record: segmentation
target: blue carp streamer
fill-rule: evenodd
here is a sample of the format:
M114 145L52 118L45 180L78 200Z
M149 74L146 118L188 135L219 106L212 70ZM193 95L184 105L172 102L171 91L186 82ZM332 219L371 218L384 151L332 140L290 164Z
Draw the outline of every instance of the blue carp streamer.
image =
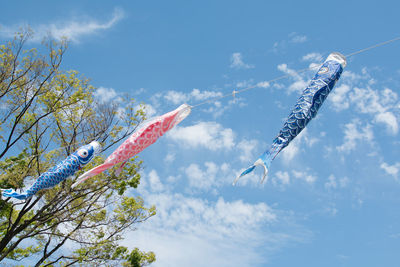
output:
M286 147L306 126L316 115L319 109L339 78L346 64L346 60L344 56L337 52L335 52L330 54L320 68L317 73L308 86L303 92L278 135L273 141L271 147L262 154L253 165L249 167L245 170L235 179L234 184L243 176L253 171L256 166L263 166L264 170L262 181L263 182L267 176L270 165L272 161L280 151Z
M47 171L40 175L31 187L24 193L18 193L13 189L8 189L2 190L3 197L11 197L22 200L30 198L38 192L39 190L51 188L74 174L78 170L83 166L90 162L93 158L93 157L99 153L101 149L101 145L96 141L94 141L89 144L81 147L75 152L70 155L64 160L60 162L55 166L51 168Z

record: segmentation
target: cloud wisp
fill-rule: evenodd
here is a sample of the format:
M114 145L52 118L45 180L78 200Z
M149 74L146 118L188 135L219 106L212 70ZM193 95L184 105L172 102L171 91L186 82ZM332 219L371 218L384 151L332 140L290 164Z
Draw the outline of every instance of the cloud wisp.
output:
M291 78L295 81L289 85L288 88L288 94L295 92L300 94L307 86L308 84L307 80L304 79L297 71L290 68L289 68L287 64L281 64L277 66L278 70L279 70L286 74L290 75L290 79Z
M270 253L285 246L288 242L304 242L309 234L305 229L297 226L293 228L291 215L285 211L275 209L263 202L255 203L248 203L242 200L227 200L220 196L211 201L200 197L189 196L173 191L167 181L162 184L156 171L152 169L148 174L143 176L140 186L140 191L147 203L155 204L157 208L157 215L142 225L135 231L129 233L124 245L132 246L132 242L127 240L135 240L134 244L144 250L153 250L157 256L156 266L183 266L251 266L266 262ZM204 174L198 165L191 165L184 171L197 172L194 176L213 175L218 169L211 163L206 163ZM280 230L271 230L278 225ZM195 180L199 177L188 177ZM201 185L208 188L208 184ZM240 254L236 253L240 250Z
M242 54L238 52L231 54L231 61L230 68L239 69L249 69L254 68L254 65L248 64L243 62L242 55Z
M291 32L293 33L288 34L288 39L283 40L275 42L274 43L272 49L272 50L274 53L278 53L283 51L291 44L297 44L306 43L304 42L308 41L308 37L305 35L299 34L295 32Z
M45 24L34 25L30 25L27 23L9 26L0 24L0 36L7 38L13 38L15 33L21 30L21 28L29 27L33 30L33 35L30 41L35 42L41 42L44 38L49 37L53 38L56 40L60 40L64 38L74 43L79 43L83 37L92 35L111 28L117 24L121 20L125 17L124 11L120 8L115 8L110 19L103 22L91 18L83 19L74 18L69 20Z
M307 36L299 34L295 32L291 32L293 33L289 34L290 42L293 43L302 43L306 42L308 38L307 37Z
M400 171L400 162L394 163L396 164L391 165L385 162L383 162L382 164L381 162L380 168L384 170L387 174L393 176L396 180L398 179L398 175Z
M377 89L372 88L378 86L375 80L371 78L366 69L362 69L362 76L349 71L343 72L343 81L341 85L333 90L332 95L328 98L331 103L334 110L338 112L354 107L355 111L360 114L366 114L372 116L372 120L374 123L384 125L388 134L393 135L398 135L399 129L398 116L395 115L400 113L400 106L398 94L389 88Z
M371 143L374 137L372 129L370 124L365 124L367 125L362 124L360 120L355 119L351 122L345 125L344 134L344 142L341 146L337 146L337 150L341 152L349 152L356 149L357 142L364 141Z
M173 90L168 91L164 96L165 100L172 103L176 105L186 103L190 101L202 101L219 97L223 96L224 95L220 92L208 91L206 90L202 91L196 88L195 88L189 93L185 93Z
M167 134L167 138L185 146L191 148L203 147L208 149L214 151L221 149L225 149L229 150L233 148L235 144L234 139L234 134L231 128L223 128L223 126L215 122L200 122L191 126L183 127L178 126L174 128Z
M277 171L273 177L272 178L272 184L275 186L286 186L288 185L295 180L298 180L310 185L314 184L316 182L317 178L315 175L311 174L306 170L296 171L298 170L292 170L291 173L290 173L286 171Z
M187 197L180 194L171 195L159 193L148 196L147 201L157 205L157 216L145 224L135 232L130 233L130 238L125 240L135 240L135 245L148 250L153 250L157 256L156 266L176 266L232 266L237 264L248 267L251 263L256 264L264 261L265 256L256 252L258 246L265 242L272 246L276 243L285 242L287 236L278 234L260 235L261 227L269 223L274 223L277 219L277 213L264 203L252 204L246 203L240 200L229 202L220 197L216 202L211 202L198 198ZM236 254L239 249L241 251L240 255Z

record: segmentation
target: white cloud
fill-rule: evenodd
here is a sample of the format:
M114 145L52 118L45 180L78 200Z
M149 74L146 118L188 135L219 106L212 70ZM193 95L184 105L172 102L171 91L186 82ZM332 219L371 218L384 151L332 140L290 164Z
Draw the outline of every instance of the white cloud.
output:
M254 85L254 79L247 79L249 80L245 80L237 82L236 85L237 88L242 88L253 87ZM257 85L258 87L258 84Z
M219 101L215 101L215 102L211 104L210 103L208 108L203 109L201 110L212 115L214 119L220 116L234 105L239 105L237 106L242 107L247 104L244 101L244 99L236 96L232 95L232 99L227 102L229 103L221 104L223 103Z
M312 184L316 181L317 177L308 173L304 171L294 171L296 170L292 171L293 176L297 179L303 180L304 181L308 183L308 184Z
M279 70L294 77L296 79L301 79L301 77L295 70L288 68L287 64L283 63L284 64L280 64L277 66L278 70Z
M322 56L320 53L310 53L306 55L305 55L301 58L304 62L305 61L311 62L309 66L308 65L309 69L316 70L319 68L320 68L321 64L322 63L324 58Z
M247 64L243 62L241 53L235 52L237 53L233 53L231 57L231 61L230 68L243 69L247 69L254 68L254 65Z
M328 180L325 184L325 188L329 189L330 188L337 188L337 184L336 179L334 175L330 175L328 178Z
M295 70L291 69L286 65L288 64L281 64L276 68L281 71L291 76L291 78L295 81L290 85L288 87L288 93L292 93L294 92L301 93L307 86L308 85L306 80L303 79L301 75L296 72Z
M280 49L281 50L284 49L290 44L297 44L306 42L308 40L307 36L295 33L296 32L293 32L288 35L288 39L275 42L274 43L272 49L273 52L278 53Z
M221 105L223 104L219 101L215 101L214 103L210 104L208 108L202 110L213 115L214 118L216 118L222 115L224 111L226 111L227 110L230 103L227 105Z
M346 80L346 83L350 83L350 84L354 85L362 81L370 78L370 77L367 72L366 74L364 68L362 71L362 74L358 74L354 72L347 70L346 70L342 73L341 78L342 80Z
M278 171L275 175L278 181L280 181L280 183L284 185L288 185L290 182L290 178L289 173L285 171L286 172ZM276 179L272 180L275 181L275 180Z
M116 103L121 103L123 99L122 99L121 95L112 88L99 87L94 93L94 96L96 100L100 103L105 103L109 102ZM120 118L124 118L126 115L126 109L121 105L117 108L116 112ZM139 107L134 107L137 108Z
M290 42L295 43L303 43L307 41L307 36L298 34L294 32L290 34L289 33L290 41Z
M193 89L190 95L194 100L200 101L208 99L222 96L222 94L221 92L207 91L201 91L198 89Z
M186 197L180 194L161 194L149 195L145 197L147 203L155 204L157 208L157 215L149 220L136 231L130 233L122 245L130 247L137 246L144 250L150 250L156 252L157 260L153 266L194 266L216 266L220 267L229 266L251 266L264 263L268 258L271 251L278 249L287 243L299 241L303 238L287 232L287 220L283 214L274 210L264 203L249 204L239 200L229 202L221 198L214 202L198 198ZM279 225L280 232L269 230L270 225ZM136 240L133 244L130 240Z
M307 134L304 138L305 142L308 147L312 147L312 146L320 141L320 139L316 137L309 137ZM321 132L321 136L323 136L324 132Z
M174 162L176 157L175 153L169 152L165 158L164 161L169 164L170 163Z
M353 106L356 113L367 114L372 116L375 123L382 124L386 127L387 132L392 135L396 135L399 131L398 118L395 114L399 114L400 108L398 100L398 94L390 89L386 88L382 90L375 90L371 88L372 85L376 86L376 81L372 79L365 68L364 68L361 75L347 71L343 73L342 77L343 83L338 87L334 89L329 98L333 108L337 111L345 110Z
M132 93L135 95L140 95L148 91L146 90L148 89L142 88L140 88Z
M107 102L111 101L117 96L117 92L112 88L99 87L94 93L94 96L102 102Z
M232 99L227 102L222 103L219 99L225 94L217 91L208 91L206 90L202 91L198 89L194 88L191 92L187 93L171 90L164 93L159 93L152 96L151 99L153 105L158 107L162 105L160 100L165 100L166 102L171 103L176 105L184 103L189 103L194 102L195 104L199 104L199 102L206 102L207 104L201 111L212 114L213 117L216 118L222 115L223 113L234 105L244 106L243 98L241 98L231 92Z
M199 147L203 147L213 151L223 149L232 149L235 144L234 139L234 134L231 128L223 128L223 126L215 122L200 122L194 125L186 127L182 127L178 126L174 128L167 134L167 138L171 139L176 142L185 146L195 148Z
M156 170L151 170L149 174L148 173L148 178L149 182L152 192L160 192L164 190L164 187L160 180L160 179Z
M186 102L191 98L186 94L181 92L175 91L168 91L164 96L164 98L168 101L172 102L174 104L181 104Z
M306 88L308 84L305 80L301 79L299 80L298 80L293 83L288 87L289 93L293 92L297 92L300 93Z
M375 119L375 121L379 123L382 123L387 126L386 127L388 132L394 135L398 133L398 124L396 116L391 112L384 112L376 114Z
M386 173L396 178L398 177L398 174L400 170L400 162L398 162L392 165L390 165L385 162L383 162L380 166Z
M188 102L192 100L198 101L202 101L213 98L220 97L223 95L221 92L206 91L201 91L198 89L194 88L190 93L185 93L172 90L169 91L164 95L164 99L174 104L180 104Z
M343 152L349 152L355 149L358 141L366 141L371 142L373 139L373 133L371 127L371 125L367 124L363 125L359 120L356 119L352 121L352 122L345 125L344 134L344 142L342 145L337 147L337 150Z
M152 117L157 113L154 107L150 104L144 104L143 107L144 105L144 110L146 113L146 117L148 118Z
M323 58L321 54L319 53L313 52L315 53L310 53L303 56L302 59L303 61L307 61L317 63L319 63L323 61Z
M42 41L44 37L50 36L56 40L60 40L65 37L72 42L79 43L82 37L94 34L112 27L122 19L123 19L125 15L123 10L119 8L115 8L113 12L112 17L108 21L102 22L97 21L89 18L81 18L72 19L68 21L62 21L55 23L36 25L31 25L32 30L33 28L34 35L31 41L38 42ZM19 31L22 25L8 26L4 25L0 25L0 35L4 36L8 38L13 37L15 32Z
M335 189L339 187L343 188L346 187L349 181L350 180L346 177L345 177L338 179L332 174L328 177L328 181L324 184L325 188L330 189Z
M325 207L324 212L329 214L330 216L334 216L338 213L338 209L336 207L335 203L330 203Z
M334 88L329 97L329 99L332 104L333 108L337 111L345 110L345 109L349 108L350 105L349 96L347 95L350 90L351 89L349 85L345 84L341 84L340 86Z
M270 83L266 81L261 82L257 83L257 86L263 88L268 88L270 85Z
M310 185L315 183L314 182L318 179L317 178L316 176L311 174L306 171L300 171L292 170L290 173L286 171L277 171L272 179L272 183L273 185L282 186L286 186L290 184L292 179L293 178L305 182Z
M386 89L381 92L381 95L379 92L368 87L366 88L359 88L355 87L350 96L352 100L357 106L361 113L377 113L384 112L388 106L392 106L397 100L397 94L390 89Z
M204 162L205 169L204 172L198 164L191 164L185 169L185 173L187 177L189 182L189 186L194 189L209 190L220 186L225 183L231 183L233 179L233 175L230 175L230 171L231 169L229 165L225 163L220 166L212 162Z
M300 152L300 148L303 143L307 145L308 147L312 147L313 145L319 141L319 139L315 137L309 137L307 128L305 128L292 140L286 148L284 148L280 154L282 154L282 158L286 163L290 163L291 160Z
M280 153L282 158L284 162L289 162L299 153L300 147L300 141L301 143L300 135L295 138L295 139L291 141L287 147L283 149L281 153Z
M249 158L250 159L254 157L254 151L258 145L258 141L254 139L252 140L245 140L245 139L241 141L236 146L239 151L239 159L243 162L249 162Z

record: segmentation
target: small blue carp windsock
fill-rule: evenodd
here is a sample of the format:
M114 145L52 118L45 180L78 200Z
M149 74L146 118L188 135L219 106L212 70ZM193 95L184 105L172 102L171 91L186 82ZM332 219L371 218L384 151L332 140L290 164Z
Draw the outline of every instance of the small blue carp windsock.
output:
M36 194L39 190L51 188L74 174L78 170L83 166L90 162L96 154L97 155L101 150L101 145L96 141L94 141L89 144L81 147L75 152L62 161L39 176L32 186L24 193L17 193L14 189L10 189L2 190L3 197L11 197L16 198L22 200L27 199L31 197Z
M309 121L315 117L320 107L332 89L339 78L346 64L346 60L344 56L338 52L334 52L329 55L326 60L320 68L317 73L308 86L303 92L278 135L274 140L270 148L262 154L254 164L245 170L235 179L234 184L243 176L253 171L255 167L259 165L263 166L264 170L262 181L263 182L267 175L271 163L278 153L283 149L305 128Z

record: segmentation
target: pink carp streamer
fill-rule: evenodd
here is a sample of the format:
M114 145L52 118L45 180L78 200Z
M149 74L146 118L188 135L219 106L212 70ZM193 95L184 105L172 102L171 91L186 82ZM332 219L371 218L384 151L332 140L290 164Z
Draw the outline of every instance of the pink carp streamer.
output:
M106 159L104 163L86 172L78 178L76 182L71 186L74 187L93 176L97 175L119 163L124 162L116 172L117 176L119 174L128 159L134 156L152 144L156 142L156 140L179 123L189 115L191 111L191 107L187 104L183 104L175 110L158 117L146 123L143 127L136 131L127 139Z

